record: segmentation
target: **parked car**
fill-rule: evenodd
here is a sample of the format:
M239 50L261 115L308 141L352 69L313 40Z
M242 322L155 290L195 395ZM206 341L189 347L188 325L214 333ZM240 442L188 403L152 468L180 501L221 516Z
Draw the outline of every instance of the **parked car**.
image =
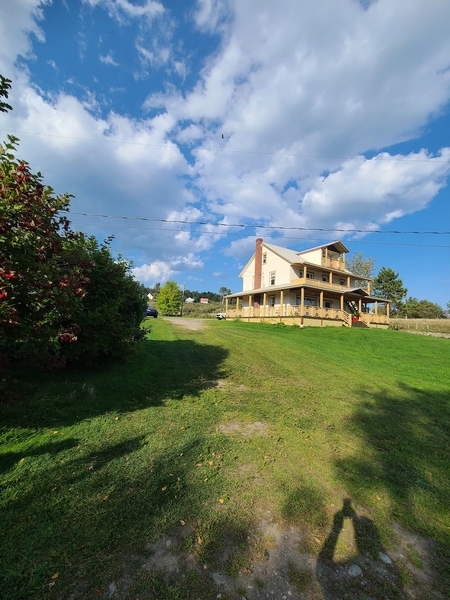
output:
M158 316L158 312L156 308L152 307L147 307L146 312L146 316L157 318Z
M225 312L221 312L216 314L216 318L219 320L223 320L226 319L226 314Z

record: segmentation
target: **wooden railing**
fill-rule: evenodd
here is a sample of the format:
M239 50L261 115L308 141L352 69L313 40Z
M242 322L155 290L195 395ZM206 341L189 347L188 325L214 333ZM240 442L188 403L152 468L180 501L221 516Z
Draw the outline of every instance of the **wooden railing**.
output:
M340 259L337 259L322 257L321 265L325 267L327 267L340 270L345 270L345 264L344 260Z
M347 326L351 326L353 315L347 311L334 308L322 308L314 306L308 306L276 305L274 306L248 307L241 307L237 310L234 308L229 308L227 312L227 318L231 319L238 318L244 319L263 318L274 319L293 318L298 318L302 317L309 318L318 318L326 320L337 320L341 321ZM373 324L389 324L389 318L385 315L377 315L366 313L361 313L359 320L369 327Z
M324 282L317 279L311 279L302 277L296 278L290 280L290 284L305 284L309 287L324 289L332 291L341 291L345 289L352 286L355 282L350 281L350 286L347 285L347 276L345 276L345 283L343 284Z

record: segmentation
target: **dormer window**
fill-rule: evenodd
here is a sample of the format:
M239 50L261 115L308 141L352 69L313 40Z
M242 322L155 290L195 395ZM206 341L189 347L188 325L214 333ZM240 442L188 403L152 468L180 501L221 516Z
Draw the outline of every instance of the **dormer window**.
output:
M263 253L262 256L262 264L266 264L267 260L267 253Z

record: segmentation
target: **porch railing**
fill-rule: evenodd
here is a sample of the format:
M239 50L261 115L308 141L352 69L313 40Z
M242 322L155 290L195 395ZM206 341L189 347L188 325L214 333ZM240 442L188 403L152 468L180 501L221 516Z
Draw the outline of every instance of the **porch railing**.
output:
M276 305L274 306L246 307L237 309L232 307L228 307L227 316L230 319L236 318L247 319L259 318L268 319L280 319L280 321L284 318L298 318L302 317L311 318L318 318L326 320L339 320L343 322L347 325L351 325L352 316L349 312L335 308L322 308L314 306L308 306ZM368 313L361 313L359 318L368 328L372 324L389 324L389 318L385 315L376 315Z

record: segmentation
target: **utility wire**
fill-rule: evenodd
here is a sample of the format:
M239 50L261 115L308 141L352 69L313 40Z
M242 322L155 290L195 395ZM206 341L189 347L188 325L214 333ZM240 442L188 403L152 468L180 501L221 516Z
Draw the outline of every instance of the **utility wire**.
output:
M117 228L125 228L146 231L158 231L170 233L186 232L190 233L205 234L223 236L242 237L242 233L206 231L200 231L194 232L190 229L172 229L153 227L147 227L128 225L121 225L113 224L112 227ZM446 248L450 248L450 245L426 244L392 242L379 242L358 240L352 241L346 240L346 244L350 244L355 243L359 244L380 245L402 246L419 247ZM282 240L287 239L310 241L328 241L321 238L309 238L294 236L283 236ZM71 221L72 224L98 227L107 226L100 223L91 223ZM246 236L257 238L258 234L251 234Z
M365 233L415 235L450 235L450 231L424 231L376 230L350 229L332 228L291 227L247 224L229 224L221 222L192 221L182 220L160 219L154 219L143 217L115 216L111 215L76 212L71 212L70 214L81 216L98 217L112 219L137 220L142 221L160 223L166 223L215 226L228 227L265 229L289 231L310 231L333 232L356 233Z
M178 145L174 143L170 144L158 144L150 143L108 139L109 138L92 138L35 132L15 131L14 133L18 135L30 135L43 137L67 139L125 145L174 149L192 151L200 148L215 153L242 154L270 156L310 158L336 159L345 160L351 160L355 159L394 162L428 162L432 160L437 163L448 163L449 161L432 157L424 159L420 158L416 159L406 158L385 158L377 156L369 158L363 155L350 156L334 155L318 155L293 153L271 152L210 148L203 146L198 146L194 147ZM12 133L10 129L0 129L1 132Z

